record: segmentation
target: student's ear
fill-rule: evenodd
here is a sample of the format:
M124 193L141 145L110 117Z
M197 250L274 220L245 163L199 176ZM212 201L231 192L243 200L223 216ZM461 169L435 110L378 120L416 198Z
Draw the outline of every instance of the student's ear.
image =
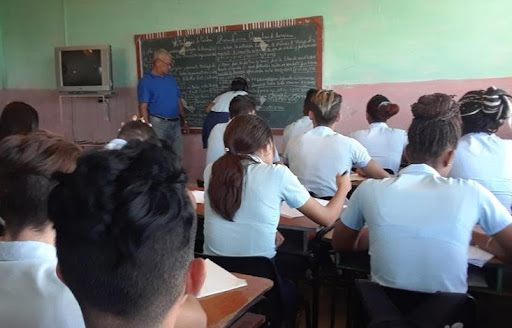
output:
M450 150L446 150L442 155L442 163L444 167L447 167L452 165L450 164L454 161L453 160L455 154L455 150L453 149L448 149Z
M187 274L185 290L185 294L198 295L203 285L206 278L206 270L205 261L201 258L194 258L189 265L189 269Z
M59 264L57 262L56 270L56 274L60 281L65 284Z
M336 117L335 123L336 122L337 122L341 121L342 117L341 111L339 111Z

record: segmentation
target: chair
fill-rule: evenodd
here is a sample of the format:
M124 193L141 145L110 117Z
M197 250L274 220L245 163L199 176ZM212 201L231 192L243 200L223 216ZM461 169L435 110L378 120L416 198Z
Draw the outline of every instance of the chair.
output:
M265 257L238 257L216 256L196 253L196 257L200 257L205 259L209 259L228 271L240 273L269 279L273 281L275 285L264 295L268 302L267 311L267 316L270 320L272 327L281 327L282 322L287 319L284 314L286 311L285 298L282 292L283 290L283 283L272 260Z
M398 328L416 328L459 327L470 328L476 326L476 303L473 297L467 294L442 292L430 293L418 292L381 286L376 283L365 280L357 279L355 283L360 300L360 310L357 316L363 320L357 320L363 323L366 328L385 328L389 327Z

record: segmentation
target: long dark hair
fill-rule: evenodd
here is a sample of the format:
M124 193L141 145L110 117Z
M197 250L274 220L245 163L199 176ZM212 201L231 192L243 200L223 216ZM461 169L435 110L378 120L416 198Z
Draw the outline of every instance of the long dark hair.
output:
M226 219L232 221L236 212L240 208L241 203L245 164L255 162L249 155L253 154L266 145L273 142L271 130L267 123L260 117L253 115L239 115L232 120L228 125L224 134L224 143L226 147L226 153L213 164L208 189L208 195L210 200L210 204L213 210Z
M21 134L26 134L34 131L38 129L39 119L37 111L31 106L23 102L16 101L10 103L5 106L0 117L0 140L10 135Z
M461 121L458 104L448 95L439 93L429 95L425 95L419 98L417 102L412 105L413 120L409 128L408 133L410 156L409 160L413 163L421 163L440 157L444 151L450 147L455 149L461 134Z

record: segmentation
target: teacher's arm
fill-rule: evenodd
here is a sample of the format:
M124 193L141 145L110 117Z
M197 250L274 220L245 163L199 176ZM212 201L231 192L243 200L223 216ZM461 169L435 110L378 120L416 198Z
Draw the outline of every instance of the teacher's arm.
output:
M189 134L190 129L187 122L186 117L185 111L182 98L179 98L178 102L179 106L179 115L181 119L182 123L182 129L185 131L183 132Z
M141 118L144 119L146 123L149 123L148 107L148 103L139 103L139 113Z

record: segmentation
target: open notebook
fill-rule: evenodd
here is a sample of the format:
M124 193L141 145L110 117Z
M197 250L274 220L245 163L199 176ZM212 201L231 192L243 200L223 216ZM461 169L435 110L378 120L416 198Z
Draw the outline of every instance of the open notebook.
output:
M494 255L490 253L479 248L473 246L469 246L468 255L468 263L472 264L479 267L483 267L488 261L494 257Z
M206 279L204 284L197 298L199 298L235 289L240 287L247 286L247 281L238 278L232 274L210 260L206 258Z

